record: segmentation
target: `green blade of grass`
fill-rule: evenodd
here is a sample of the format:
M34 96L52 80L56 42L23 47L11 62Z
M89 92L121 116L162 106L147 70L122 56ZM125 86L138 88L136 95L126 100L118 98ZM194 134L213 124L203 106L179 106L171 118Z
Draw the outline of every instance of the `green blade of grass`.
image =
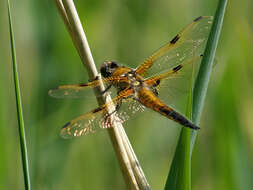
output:
M213 24L211 28L211 30L207 43L203 58L195 84L193 94L192 120L195 124L199 123L204 104L205 99L209 81L213 65L213 63L218 42L221 30L227 2L227 0L220 0L218 4L214 18ZM193 149L197 133L196 131L192 131L191 136L191 154Z
M193 94L192 106L188 107L191 105L191 93L190 91L187 111L187 115L190 119L191 111L190 107L192 107L192 119L195 124L199 124L201 114L203 109L205 99L208 85L211 73L214 58L218 42L219 36L221 31L227 0L220 0L215 14L214 20L208 40L202 61L197 78L195 84ZM194 145L195 139L196 139L197 131L195 131L183 128L180 135L178 143L172 163L171 167L166 183L165 188L166 190L170 189L191 190L191 156Z
M171 167L166 183L165 190L172 189L190 189L191 187L191 161L190 156L191 152L190 151L191 146L190 142L191 134L191 130L188 128L182 128L177 146L174 158ZM190 88L187 103L186 112L186 116L191 119L192 111L192 96L193 86L194 72L194 68L193 68L190 82L189 87ZM180 181L176 180L180 178Z
M15 47L14 36L12 27L11 16L9 0L8 1L8 8L9 28L10 33L11 49L12 56L13 70L14 81L15 91L16 101L17 111L17 115L19 127L19 131L20 143L21 148L22 162L24 178L25 189L28 190L30 190L30 184L29 169L28 158L26 142L25 135L24 123L22 109L21 95L20 90L18 73L16 59Z

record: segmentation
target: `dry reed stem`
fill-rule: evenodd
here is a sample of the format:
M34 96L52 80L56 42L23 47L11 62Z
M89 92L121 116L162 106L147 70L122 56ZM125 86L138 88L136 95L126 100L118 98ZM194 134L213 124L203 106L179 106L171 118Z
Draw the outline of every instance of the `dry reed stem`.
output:
M138 190L139 189L151 189L147 181L140 165L129 141L127 136L121 123L117 122L113 122L113 127L108 129L108 132L116 154L122 172L126 183L129 188ZM66 26L68 31L86 69L91 80L95 78L98 74L85 34L73 1L71 0L54 0L60 14ZM104 90L104 86L101 82L99 89L95 89L95 94L98 95L98 93ZM104 98L97 96L97 99L100 105L104 104L106 102ZM114 111L114 107L108 108L108 112ZM107 102L111 100L110 97L106 97Z

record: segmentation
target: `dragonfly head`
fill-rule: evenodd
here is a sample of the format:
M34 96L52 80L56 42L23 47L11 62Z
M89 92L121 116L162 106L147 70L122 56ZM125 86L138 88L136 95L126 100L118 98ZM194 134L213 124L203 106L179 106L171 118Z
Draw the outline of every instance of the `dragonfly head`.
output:
M100 71L103 77L106 77L104 78L108 77L112 76L112 75L114 72L119 66L116 62L112 61L105 61L107 62L103 62L105 63L101 66Z

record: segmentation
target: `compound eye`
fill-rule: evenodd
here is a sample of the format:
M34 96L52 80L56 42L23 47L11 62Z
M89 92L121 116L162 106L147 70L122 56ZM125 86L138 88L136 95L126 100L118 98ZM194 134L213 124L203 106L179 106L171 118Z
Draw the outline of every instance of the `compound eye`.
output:
M109 67L114 68L118 67L118 64L116 62L112 61L111 64L112 65Z

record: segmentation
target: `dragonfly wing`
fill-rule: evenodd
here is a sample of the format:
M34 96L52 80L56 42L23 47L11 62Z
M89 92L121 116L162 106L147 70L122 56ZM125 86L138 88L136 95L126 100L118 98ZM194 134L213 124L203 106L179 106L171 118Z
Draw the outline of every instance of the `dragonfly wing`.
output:
M143 75L154 65L156 66L156 70L164 71L182 63L195 55L203 54L203 52L213 19L209 16L203 16L194 20L192 23L188 25L169 42L156 51L153 55L146 59L136 70L137 74Z
M109 77L102 80L97 79L93 81L87 83L70 85L63 85L58 87L54 89L49 90L49 95L55 98L77 98L90 97L89 90L99 86L101 83L101 82L105 84L106 85L108 85L126 80L126 79L127 78L118 76L116 77Z
M91 111L93 112L89 112L78 117L65 124L61 130L60 135L61 137L66 139L68 138L77 137L89 134L95 132L95 128L99 128L101 120L103 119L103 114L105 110L97 111L96 113L96 110Z
M77 137L85 135L92 133L94 133L96 128L98 129L101 128L107 128L112 126L112 123L110 115L108 115L107 108L115 104L117 104L123 99L125 99L129 97L133 93L132 89L126 89L119 93L120 94L113 99L105 104L95 109L76 118L65 124L61 130L60 135L64 138L68 138ZM112 119L116 119L114 121L124 122L116 117L112 117Z
M195 56L181 64L178 65L174 67L168 71L160 74L158 74L146 79L145 82L150 86L155 86L158 92L158 97L165 102L167 103L165 104L176 105L178 101L179 102L183 100L182 98L185 98L188 93L190 89L191 82L191 78L194 81L197 75L200 64L202 58L201 54L200 56Z
M59 86L56 88L49 90L48 94L52 97L57 98L78 98L89 97L91 95L89 90L93 88L93 86L83 86L83 84L76 84L72 85L65 85Z
M202 55L200 55L198 56L193 57L190 59L185 61L184 63L177 65L169 70L165 72L155 75L146 79L145 78L145 83L147 83L149 85L154 85L158 83L158 80L160 84L160 82L174 78L178 78L177 77L180 73L181 77L183 73L185 75L183 76L191 75L192 71L190 70L194 69L194 67L198 69L200 61L202 57Z
M121 119L120 120L124 122L130 119L132 119L136 117L139 113L144 112L146 107L141 104L137 101L131 98L130 98L122 101L122 104L117 112L117 117Z

